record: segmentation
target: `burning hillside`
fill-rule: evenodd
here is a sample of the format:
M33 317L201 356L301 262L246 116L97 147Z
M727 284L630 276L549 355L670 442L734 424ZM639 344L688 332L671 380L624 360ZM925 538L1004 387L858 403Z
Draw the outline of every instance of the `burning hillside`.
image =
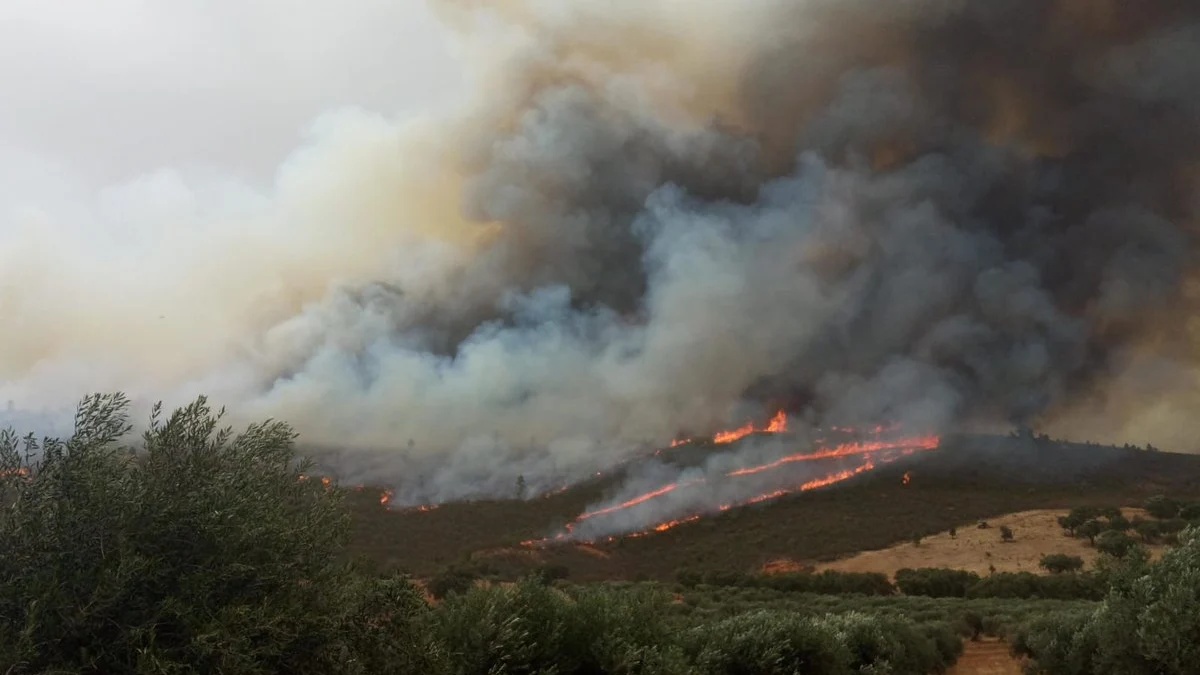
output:
M710 439L714 445L726 445L734 435L740 441L756 431L768 437L779 436L735 451L713 454L703 466L686 469L653 464L640 466L624 477L617 495L604 504L583 513L566 524L562 530L545 539L526 541L525 545L541 545L564 541L592 541L619 536L638 536L663 531L709 514L780 498L790 494L831 486L915 453L937 448L940 440L934 435L906 435L893 428L877 426L864 433L838 427L813 440L810 449L780 455L785 448L796 446L798 439L783 435L787 427L787 415L780 410L766 427L757 430L752 423L733 431L719 431ZM677 479L647 487L661 476L679 474Z
M1053 432L1088 423L1087 437L1177 447L1193 440L1200 366L1196 344L1200 275L1194 243L1200 216L1200 3L1165 0L800 0L796 2L433 0L441 18L460 32L474 90L465 108L401 122L357 111L328 116L280 170L268 192L230 180L215 187L173 174L114 187L78 209L31 203L0 249L0 294L11 330L0 346L0 399L54 411L88 390L124 390L138 400L188 401L202 388L243 422L275 417L292 423L347 482L394 486L396 507L511 495L519 482L534 496L638 460L621 493L572 522L568 536L583 538L638 531L771 495L836 481L927 446L948 429L1032 423ZM681 436L705 438L722 450L696 468L640 459ZM833 428L864 429L896 424L843 442ZM114 274L114 260L137 261L138 275ZM779 406L795 414L771 422Z

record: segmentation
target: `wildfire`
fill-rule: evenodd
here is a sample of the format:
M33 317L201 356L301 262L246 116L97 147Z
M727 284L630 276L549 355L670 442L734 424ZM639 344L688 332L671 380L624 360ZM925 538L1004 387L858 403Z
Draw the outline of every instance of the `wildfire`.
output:
M908 485L911 479L910 472L906 471L902 477L902 485Z
M724 473L723 478L732 479L762 473L793 463L860 456L863 460L856 466L841 470L788 487L777 489L739 501L720 505L716 511L726 511L733 508L769 501L791 494L826 487L849 479L906 456L938 447L939 438L933 434L890 439L879 439L852 441L786 456L762 465L738 468ZM535 545L564 540L572 535L576 526L586 520L632 508L684 488L705 483L705 478L667 484L611 506L583 513L565 526L562 532L548 539L524 541L523 545ZM640 531L608 537L603 541L611 541L621 537L638 537L668 530L681 524L698 520L703 514L696 513L656 524ZM786 417L781 411L762 431L777 433L786 429ZM730 432L723 432L714 437L714 443L745 431L747 426ZM895 427L877 426L870 431L878 435ZM903 481L907 485L910 477L906 471ZM749 434L754 432L754 425L748 425Z
M18 468L0 470L0 477L28 477L30 474L30 470L26 467L16 467Z
M730 444L755 433L785 433L787 429L787 416L785 411L779 409L765 427L758 428L752 420L735 429L718 431L711 438L711 442L715 444ZM693 442L694 438L686 437L672 440L670 444L672 448Z
M897 448L897 442L878 440L865 442L847 442L831 448L825 448L812 452L789 455L769 463L757 466L738 469L726 474L732 476L751 475L779 467L789 463L858 455ZM935 436L922 436L913 438L903 439L902 443L905 448L918 449L932 449L938 446L939 439Z
M392 490L384 490L381 494L379 499L379 503L386 506L390 501L394 494Z

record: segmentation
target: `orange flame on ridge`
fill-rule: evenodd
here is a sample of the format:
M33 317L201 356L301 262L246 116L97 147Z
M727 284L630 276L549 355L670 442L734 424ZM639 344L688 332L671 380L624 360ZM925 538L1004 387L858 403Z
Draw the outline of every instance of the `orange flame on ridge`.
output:
M787 416L785 410L778 410L765 427L758 428L752 420L734 429L718 431L710 439L713 444L727 444L735 442L754 433L785 433L787 429ZM694 439L690 437L673 439L670 444L672 448L691 443Z
M724 474L727 479L756 474L796 462L848 457L861 455L865 461L857 466L810 480L793 487L779 489L738 502L720 505L717 510L722 512L737 507L769 501L786 495L829 486L849 479L874 469L880 464L886 464L921 451L937 449L940 439L935 435L928 434L891 440L852 441L830 447L792 454L762 465L734 469ZM706 479L695 479L688 481L671 483L611 506L584 513L565 526L563 532L546 539L525 541L521 544L529 546L564 540L570 536L578 523L590 518L623 510L652 500L684 487L704 483ZM602 541L611 541L624 537L639 537L668 530L678 525L699 519L704 514L694 514L656 524L644 530L607 537ZM786 429L786 415L780 411L764 431L780 432ZM877 434L897 427L880 425L870 430ZM747 428L743 427L725 434L739 433ZM904 482L908 484L909 476L906 471ZM847 429L834 429L843 432Z

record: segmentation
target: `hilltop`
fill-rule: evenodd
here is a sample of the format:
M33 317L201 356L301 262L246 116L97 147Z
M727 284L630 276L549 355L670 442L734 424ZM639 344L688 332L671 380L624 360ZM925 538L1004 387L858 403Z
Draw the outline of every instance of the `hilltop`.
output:
M353 551L384 566L426 576L454 563L483 562L503 576L516 575L537 565L558 564L568 567L572 580L671 579L678 569L749 570L782 558L805 563L826 563L863 551L874 550L1014 512L1082 506L1126 506L1139 504L1151 495L1163 493L1192 498L1200 496L1200 456L1027 438L964 435L944 439L937 449L904 458L832 486L719 513L648 536L585 544L565 544L536 549L519 545L524 540L542 537L610 495L619 478L614 474L582 483L559 493L527 500L497 500L449 503L428 511L385 509L369 490L350 498L354 514ZM690 462L707 451L701 446L673 449Z

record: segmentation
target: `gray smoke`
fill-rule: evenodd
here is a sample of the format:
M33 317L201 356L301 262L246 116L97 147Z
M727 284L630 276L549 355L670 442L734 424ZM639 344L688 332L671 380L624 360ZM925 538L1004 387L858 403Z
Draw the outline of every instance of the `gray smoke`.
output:
M831 0L682 3L661 0L624 3L442 0L437 6L481 64L471 107L438 120L401 125L361 113L330 118L280 172L274 192L261 199L220 191L201 209L194 193L161 177L184 208L220 224L155 244L137 279L81 274L39 287L17 286L33 272L23 251L0 257L0 280L25 313L68 307L0 348L0 396L49 405L89 389L119 386L140 397L180 400L205 390L247 419L271 416L289 420L348 480L396 483L401 503L510 494L519 475L533 491L550 490L688 433L701 434L787 408L812 423L854 425L887 422L934 433L955 426L1017 422L1173 447L1195 427L1188 412L1198 400L1193 233L1200 207L1200 8L1176 1L960 0ZM50 250L80 271L81 244L41 241L44 230L23 240L30 251ZM145 199L152 185L126 188L117 210Z

